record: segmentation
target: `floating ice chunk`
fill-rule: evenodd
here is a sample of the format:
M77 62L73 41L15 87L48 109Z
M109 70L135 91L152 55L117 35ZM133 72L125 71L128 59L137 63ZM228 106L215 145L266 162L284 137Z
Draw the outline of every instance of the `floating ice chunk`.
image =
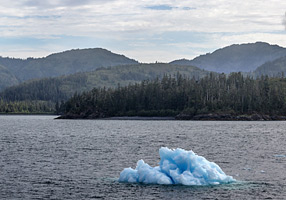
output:
M135 169L129 168L125 168L120 174L119 182L124 182L135 183L137 182L149 184L164 184L169 185L167 184L172 184L172 180L167 175L162 172L161 171L159 167L155 167L153 168L146 163L142 160L137 161L137 166Z
M135 169L129 168L125 168L120 174L119 182L139 183L152 184L164 184L168 185L171 184L194 185L216 185L218 184L235 182L236 180L232 177L225 174L218 165L213 162L210 162L203 157L197 155L192 151L186 151L180 148L173 150L169 149L166 147L161 147L159 151L160 157L160 165L154 168L150 166L142 160L139 160Z

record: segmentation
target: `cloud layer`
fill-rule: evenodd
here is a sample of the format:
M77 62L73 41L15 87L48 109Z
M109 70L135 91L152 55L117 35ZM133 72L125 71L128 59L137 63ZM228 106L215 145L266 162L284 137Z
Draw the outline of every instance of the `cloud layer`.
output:
M285 27L285 31L286 29L286 11L285 14L283 17L283 22L282 22Z
M248 1L211 0L207 1L155 0L136 1L118 0L52 0L48 1L22 0L11 2L0 0L0 43L0 55L21 57L32 56L43 56L53 52L72 48L101 47L132 57L143 62L166 61L184 57L191 58L199 54L209 52L221 47L234 43L254 42L259 40L286 46L285 33L284 28L286 28L284 15L286 6L286 2L271 0L264 2L258 0ZM281 20L282 14L284 16L282 25Z

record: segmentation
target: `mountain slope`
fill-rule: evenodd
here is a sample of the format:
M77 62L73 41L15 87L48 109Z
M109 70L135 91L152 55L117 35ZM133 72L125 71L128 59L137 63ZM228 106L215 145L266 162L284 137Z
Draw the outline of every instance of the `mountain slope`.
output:
M283 73L285 76L286 72L286 56L279 58L271 62L268 62L262 65L256 69L253 73L254 76L257 77L262 75L275 76L281 76Z
M5 88L10 87L10 86L18 84L19 82L15 76L11 73L9 71L6 67L0 65L0 91Z
M267 43L258 42L256 43L245 44L237 45L238 44L233 45L220 49L208 54L199 56L192 60L188 60L184 59L171 62L171 64L185 65L189 65L196 66L202 69L205 69L211 71L228 73L233 72L247 72L254 71L258 67L267 62L272 61L276 59L286 55L286 48L281 47L276 45L271 45Z
M18 59L4 58L0 57L0 64L4 66L12 73L21 81L23 81L36 78L53 77L81 72L92 71L98 68L102 67L106 67L120 65L137 64L138 62L134 60L128 58L122 55L115 54L107 50L99 48L95 48L93 49L80 49L67 51L60 53L52 54L46 57L37 59L29 58L25 60Z
M167 74L176 75L177 72L188 77L193 77L200 78L210 73L196 67L188 66L182 66L166 64L138 64L136 65L129 65L104 68L91 72L79 73L67 76L28 81L16 86L8 88L1 93L0 92L0 97L8 101L37 100L53 101L55 102L68 99L70 97L76 92L80 93L84 91L88 91L95 87L117 87L118 85L125 86L129 84L137 83L143 80L160 78Z

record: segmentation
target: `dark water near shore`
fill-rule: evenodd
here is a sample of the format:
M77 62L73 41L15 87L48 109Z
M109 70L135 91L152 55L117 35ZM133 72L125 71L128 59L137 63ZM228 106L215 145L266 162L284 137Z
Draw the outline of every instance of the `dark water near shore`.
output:
M163 121L134 121L106 120L53 120L53 116L0 116L0 199L94 199L98 198L107 199L257 199L285 199L286 193L286 138L286 122L249 122ZM117 183L116 179L125 167L135 167L137 161L141 159L153 166L158 165L159 159L158 151L161 146L172 148L178 147L193 151L218 164L226 174L234 176L239 182L234 184L226 185L205 187L167 186Z

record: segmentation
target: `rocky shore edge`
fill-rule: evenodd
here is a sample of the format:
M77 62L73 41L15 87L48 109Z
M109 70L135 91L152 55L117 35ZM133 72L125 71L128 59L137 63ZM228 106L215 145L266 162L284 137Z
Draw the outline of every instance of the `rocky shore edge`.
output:
M195 116L184 114L180 114L175 117L176 120L193 120L204 121L202 120L209 121L274 121L279 120L281 121L286 120L286 116L270 115L257 114L243 115L222 114L215 114L212 113L208 114L203 114L193 115Z
M79 115L72 114L62 115L56 118L57 119L96 119L117 120L184 120L205 121L282 121L286 120L286 116L272 115L256 114L244 115L222 114L217 114L211 113L209 114L200 114L196 115L180 114L174 117L157 117L133 116L111 117L106 116L103 114Z

